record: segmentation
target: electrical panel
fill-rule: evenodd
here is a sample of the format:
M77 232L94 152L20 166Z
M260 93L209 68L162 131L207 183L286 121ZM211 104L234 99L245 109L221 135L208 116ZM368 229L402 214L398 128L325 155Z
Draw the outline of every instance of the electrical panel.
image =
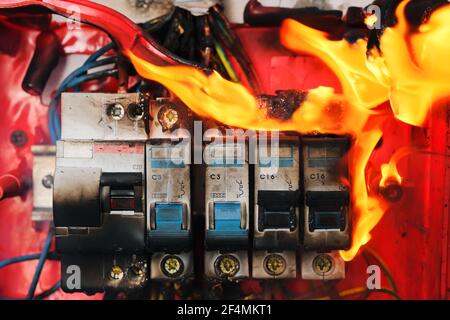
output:
M182 103L168 99L152 99L143 93L131 94L63 94L62 117L62 138L56 146L56 168L52 168L51 150L35 148L37 155L51 157L45 161L36 156L35 173L41 183L47 177L53 192L53 217L57 234L56 245L62 261L63 289L70 292L81 291L90 293L107 290L142 290L151 281L182 281L194 278L199 271L210 282L239 281L246 279L286 279L300 277L307 280L329 280L345 278L345 264L337 251L349 248L351 236L349 188L338 178L346 175L345 155L349 145L348 137L282 135L279 139L261 134L257 143L233 130L224 131L219 128L202 133L201 164L194 164L192 132L194 120L192 115ZM74 265L89 271L79 288L66 287L67 269ZM204 229L195 228L195 215L203 217ZM203 175L193 174L193 165L203 165ZM204 191L193 192L194 182L204 186ZM198 210L202 201L204 210Z

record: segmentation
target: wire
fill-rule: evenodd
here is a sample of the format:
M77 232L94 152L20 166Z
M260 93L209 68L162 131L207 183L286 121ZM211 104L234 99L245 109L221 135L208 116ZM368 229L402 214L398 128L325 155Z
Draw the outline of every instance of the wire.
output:
M59 280L57 283L47 290L46 290L39 294L34 296L33 299L36 300L42 300L50 296L55 293L61 288L61 284Z
M118 72L110 70L102 71L90 74L86 74L89 70L117 62L118 58L114 56L99 60L98 59L109 51L115 48L115 43L111 41L111 43L103 47L90 56L82 66L71 73L61 84L57 90L50 103L48 113L48 124L50 136L53 143L55 143L60 138L61 126L58 111L60 97L63 92L71 88L74 88L87 81L96 80L104 77L115 76Z
M116 47L114 42L112 42L107 45L101 48L90 56L86 61L85 64L87 64L95 61L108 52Z
M37 295L36 294L33 298L33 300L42 300L50 296L55 293L61 288L60 281L57 282L57 283L50 288ZM12 298L4 297L0 297L0 301L3 300L22 300L24 299Z
M339 297L342 298L350 297L356 295L363 294L367 294L366 300L371 294L378 292L383 293L389 295L397 300L401 300L401 297L395 292L389 289L383 288L370 290L366 288L362 287L357 287L355 288L347 289L339 292ZM299 297L294 300L330 300L333 298L329 295L325 296L315 297L310 295L304 295L306 296Z
M379 292L384 293L389 295L397 300L401 300L397 293L396 293L391 290L385 288L369 290L369 289L361 287L357 288L348 289L340 292L339 293L340 297L342 298L349 297L355 295L364 293L368 293L370 295L374 293ZM322 297L314 298L311 300L329 300L332 298L329 296L324 296Z
M118 58L117 56L114 56L106 58L100 60L91 62L87 62L82 66L71 73L61 84L56 94L60 94L68 88L71 81L73 81L77 77L82 75L89 71L91 69L92 69L107 65L117 62Z
M39 253L37 254L33 254L22 256L11 258L0 262L0 268L3 268L10 265L14 264L28 261L35 260L39 258L41 254Z
M19 263L35 260L39 259L41 254L42 253L35 253L37 254L32 254L11 258L1 261L0 262L0 269L14 264ZM48 259L53 260L57 259L55 253L52 252L48 254Z
M218 42L214 41L214 45L217 53L223 65L231 80L235 82L239 82L239 80L236 74L223 49Z
M39 261L34 275L27 295L26 298L27 300L31 300L34 296L35 291L37 286L48 254L51 247L51 245L54 233L54 230L50 225L48 233L42 252L39 258Z
M142 27L144 31L150 34L158 31L166 25L172 18L174 14L175 10L175 8L174 8L166 15L153 19L141 24L137 24Z

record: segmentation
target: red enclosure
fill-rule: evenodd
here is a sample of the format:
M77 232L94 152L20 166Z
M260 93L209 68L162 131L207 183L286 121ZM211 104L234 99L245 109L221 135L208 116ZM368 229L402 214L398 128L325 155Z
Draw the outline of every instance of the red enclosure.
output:
M448 233L449 222L450 172L450 110L446 104L435 106L425 128L415 128L397 121L386 123L383 140L372 156L368 171L387 162L395 151L402 146L412 146L419 150L402 159L400 163L400 173L404 179L403 196L400 202L392 203L382 220L372 232L372 239L367 246L377 253L389 269L398 287L398 293L404 299L448 299L450 286L448 255L450 251ZM35 39L40 32L39 27L0 21L0 72L2 79L0 90L1 111L0 120L0 176L6 173L13 172L25 181L29 180L32 167L31 145L49 143L47 124L47 108L38 97L30 95L22 90L21 85L34 51ZM338 80L323 63L314 57L298 56L281 47L278 37L278 29L241 27L237 26L236 31L255 66L265 92L270 93L282 89L292 89L307 90L321 85L339 88ZM0 201L0 260L25 254L39 252L46 237L46 227L33 226L31 220L32 194L29 189L19 196ZM53 23L52 27L60 39L64 49L61 55L80 53L89 54L103 46L108 40L105 34L90 27L84 27L80 30L68 31L65 26ZM20 298L25 296L36 266L37 262L27 262L0 269L0 297ZM336 285L339 291L364 286L367 278L366 263L361 254L347 264L347 278ZM47 262L36 293L49 289L59 278L59 267L57 262ZM297 280L285 283L297 297L308 293L308 282ZM58 292L51 299L84 298L82 294L68 295ZM18 134L26 139L22 145L13 144L11 139ZM376 185L377 173L368 175L369 183ZM380 292L370 298L390 298ZM388 285L387 278L382 278L383 287ZM253 286L250 281L247 290L252 290ZM98 295L88 299L102 297Z

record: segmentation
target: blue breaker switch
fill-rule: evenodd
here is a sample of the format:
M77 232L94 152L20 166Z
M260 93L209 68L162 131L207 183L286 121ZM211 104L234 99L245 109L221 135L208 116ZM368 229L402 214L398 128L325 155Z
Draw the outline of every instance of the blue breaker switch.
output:
M206 242L208 249L222 249L220 250L246 248L248 244L248 229L244 226L242 226L242 217L241 202L218 202L214 204L212 222L207 232Z
M181 203L156 203L152 211L151 218L151 228L148 235L150 248L157 250L175 250L175 251L187 249L190 245L191 232L187 228L187 221L185 215L185 206Z
M172 232L178 230L182 230L183 220L183 204L165 204L157 203L155 206L156 230Z
M241 229L241 203L214 203L214 212L215 230L229 232L236 231Z

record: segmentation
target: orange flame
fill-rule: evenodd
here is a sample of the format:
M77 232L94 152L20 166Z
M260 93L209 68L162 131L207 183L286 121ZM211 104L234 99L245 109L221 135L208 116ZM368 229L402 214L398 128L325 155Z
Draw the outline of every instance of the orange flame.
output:
M409 31L403 12L408 1L403 1L396 12L400 22L394 27L386 30L381 40L382 55L374 52L368 57L366 53L367 41L362 39L353 44L344 41L332 41L323 33L293 20L287 20L283 23L280 36L282 44L292 51L318 57L326 63L338 77L342 86L342 94L336 94L332 88L320 87L310 91L307 99L288 121L267 118L266 111L258 107L255 97L242 85L224 80L216 71L208 75L194 68L183 66L156 66L136 56L130 50L127 54L142 77L159 82L170 90L197 114L215 119L227 125L249 129L295 131L303 134L314 132L340 134L351 134L354 138L353 146L349 153L349 166L352 195L352 209L354 224L352 244L350 250L339 252L345 261L352 260L360 248L370 240L370 232L381 219L386 209L386 204L376 195L368 193L365 171L373 150L381 137L383 124L388 116L374 108L390 100L395 117L411 125L423 125L433 101L445 97L450 90L450 82L446 82L450 73L450 65L446 63L450 49L450 28L444 26L450 19L450 7L446 6L435 12L429 21L413 34ZM385 167L385 176L394 176L401 179L393 165Z

